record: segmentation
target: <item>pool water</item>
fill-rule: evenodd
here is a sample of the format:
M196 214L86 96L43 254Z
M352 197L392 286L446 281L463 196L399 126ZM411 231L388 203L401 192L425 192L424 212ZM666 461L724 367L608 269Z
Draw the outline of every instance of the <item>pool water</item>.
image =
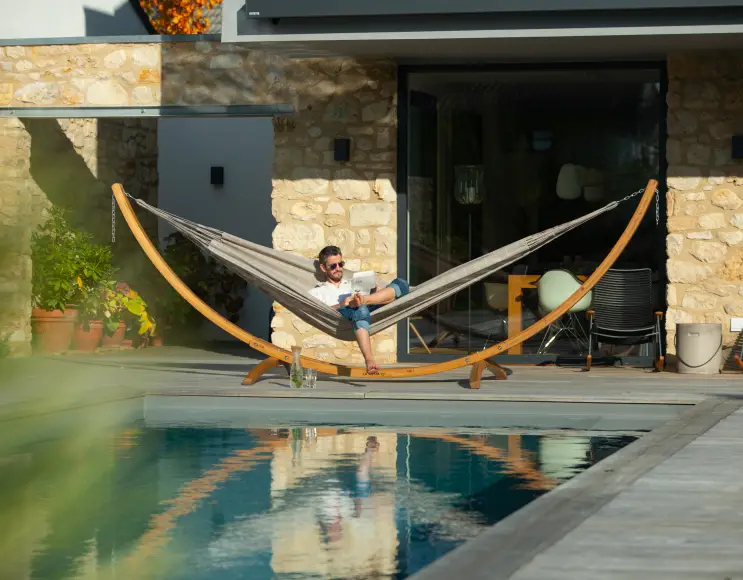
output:
M0 494L0 579L135 579L172 580L405 578L541 495L632 441L633 437L498 434L483 432L328 427L291 429L153 428L138 422L110 431L92 433L81 426L12 449L2 448Z

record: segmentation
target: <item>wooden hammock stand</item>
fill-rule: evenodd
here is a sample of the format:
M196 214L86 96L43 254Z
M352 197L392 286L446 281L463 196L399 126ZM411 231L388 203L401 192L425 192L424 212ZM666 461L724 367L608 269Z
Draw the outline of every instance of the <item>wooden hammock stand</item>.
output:
M487 367L499 380L507 380L507 374L504 368L489 359L505 352L535 335L563 316L590 291L614 264L636 232L653 198L658 184L657 180L649 180L644 192L633 215L619 239L599 266L583 283L578 289L557 308L518 334L488 348L450 361L411 367L382 368L377 374L369 374L364 367L338 365L302 356L301 363L304 368L314 369L318 372L335 376L369 380L400 379L433 375L471 365L469 388L479 389L483 372ZM182 297L207 319L236 338L268 357L252 369L243 381L243 385L253 385L264 373L278 366L288 366L291 361L291 353L253 335L229 321L196 296L166 263L144 230L131 205L121 184L113 184L112 189L116 200L129 227L145 253L160 273ZM663 356L656 361L657 370L663 370ZM588 358L585 362L590 369L591 362Z

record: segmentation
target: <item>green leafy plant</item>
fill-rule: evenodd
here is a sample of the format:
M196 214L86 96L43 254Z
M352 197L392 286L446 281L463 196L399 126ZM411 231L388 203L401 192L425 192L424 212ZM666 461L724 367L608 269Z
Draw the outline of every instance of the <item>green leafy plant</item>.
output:
M237 323L244 301L242 294L247 285L245 281L214 260L207 257L191 242L178 232L165 238L167 245L162 253L166 261L176 273L197 296L214 307L223 310L230 321ZM159 320L170 328L196 328L202 321L201 315L180 296L164 279L160 278L157 289L154 293L155 300L153 305Z
M155 336L157 328L154 318L150 316L147 310L147 304L138 293L125 284L121 283L117 285L116 290L120 295L120 300L123 305L125 316L127 312L132 317L137 329L137 333L141 336ZM112 300L118 300L115 296Z
M33 266L32 285L33 303L35 307L50 311L56 309L63 310L70 305L81 306L92 295L96 294L104 281L112 277L113 271L111 264L112 254L109 246L94 243L91 234L74 229L68 225L63 209L51 207L49 219L34 232L31 245Z
M10 334L6 334L0 338L0 360L9 356L11 352L11 348L9 343Z

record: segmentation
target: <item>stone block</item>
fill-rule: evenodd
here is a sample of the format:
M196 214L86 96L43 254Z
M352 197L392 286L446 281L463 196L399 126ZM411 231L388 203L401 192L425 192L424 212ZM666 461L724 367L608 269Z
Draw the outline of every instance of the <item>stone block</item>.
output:
M733 214L730 219L730 223L737 228L742 229L743 229L743 214Z
M396 255L397 247L397 236L394 230L385 226L386 227L377 228L374 233L375 245L375 250L378 255L385 256Z
M730 246L734 246L740 244L743 240L743 231L734 231L730 232L726 231L724 232L718 232L718 236L720 240Z
M710 197L710 201L713 205L726 210L737 210L743 203L736 193L729 189L721 189L714 192Z
M691 323L693 320L692 314L683 310L675 308L669 308L666 313L665 322L666 320L666 330L675 332L677 323ZM674 343L670 342L669 345Z
M718 242L714 242L694 241L691 246L690 254L700 261L706 263L714 263L721 262L724 258L727 252L727 246Z
M328 238L328 244L338 246L344 254L351 255L354 253L356 236L351 230L343 229L333 230L331 234Z
M712 150L709 145L700 144L696 144L692 144L687 148L686 161L693 165L705 165L711 160Z
M731 316L736 317L743 317L743 300L739 299L736 299L729 302L724 305L724 309L725 313Z
M713 272L709 266L693 262L689 262L678 260L670 259L667 264L667 271L669 282L674 283L679 283L694 284L700 282L709 276Z
M309 221L314 220L321 214L323 209L320 204L305 202L300 202L293 205L290 213L294 219L302 221Z
M86 91L86 103L89 105L112 106L123 106L129 104L129 97L128 93L122 86L115 82L111 81L98 81L91 84Z
M703 282L703 287L705 291L716 296L723 297L727 297L735 294L738 289L738 285L716 278L709 278Z
M112 52L105 57L103 61L105 67L109 69L118 69L123 66L127 59L127 54L123 49L119 49Z
M687 292L684 296L681 305L684 308L699 309L710 310L717 305L717 299L713 296L709 294L694 292Z
M675 233L689 230L696 229L698 225L698 219L692 216L678 216L668 218L668 231Z
M340 203L336 202L332 202L328 204L328 205L325 211L325 215L345 215L345 209Z
M350 225L354 227L377 226L389 225L392 217L393 205L388 203L361 203L351 205L349 213L350 215Z
M271 333L271 340L273 344L280 348L287 349L291 349L292 346L296 346L297 342L293 334L283 331L277 331Z
M698 224L700 228L710 230L724 228L726 225L725 213L711 213L700 216L698 220Z
M330 173L328 170L316 168L295 168L291 173L291 177L294 192L303 195L328 195Z
M135 48L131 52L131 57L134 64L141 67L157 67L160 62L160 50L159 46L144 46Z
M59 96L59 91L58 87L55 83L41 82L35 82L23 86L15 92L15 99L23 103L39 105L51 105L55 103Z
M369 200L371 196L371 190L369 182L362 176L353 170L345 169L336 172L332 185L332 190L336 198L342 200L358 200L362 201Z
M316 223L307 224L299 223L279 223L272 234L273 244L275 248L287 251L294 251L312 254L316 253L325 246L325 239L324 230L322 226Z
M395 202L397 198L397 193L393 185L394 176L390 174L381 174L375 180L373 188L375 193L380 200L390 202Z
M710 231L699 231L697 232L689 232L685 235L688 239L697 240L710 240L714 237Z

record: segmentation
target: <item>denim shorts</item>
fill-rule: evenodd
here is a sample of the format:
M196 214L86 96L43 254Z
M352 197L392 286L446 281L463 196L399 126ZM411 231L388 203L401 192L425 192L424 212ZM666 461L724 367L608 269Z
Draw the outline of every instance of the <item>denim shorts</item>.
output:
M354 331L361 329L369 331L371 320L371 313L381 307L380 305L362 305L356 308L346 307L339 308L339 312L343 317L352 322L352 326ZM400 278L395 278L387 287L393 288L395 293L395 300L409 293L409 286L408 282Z

